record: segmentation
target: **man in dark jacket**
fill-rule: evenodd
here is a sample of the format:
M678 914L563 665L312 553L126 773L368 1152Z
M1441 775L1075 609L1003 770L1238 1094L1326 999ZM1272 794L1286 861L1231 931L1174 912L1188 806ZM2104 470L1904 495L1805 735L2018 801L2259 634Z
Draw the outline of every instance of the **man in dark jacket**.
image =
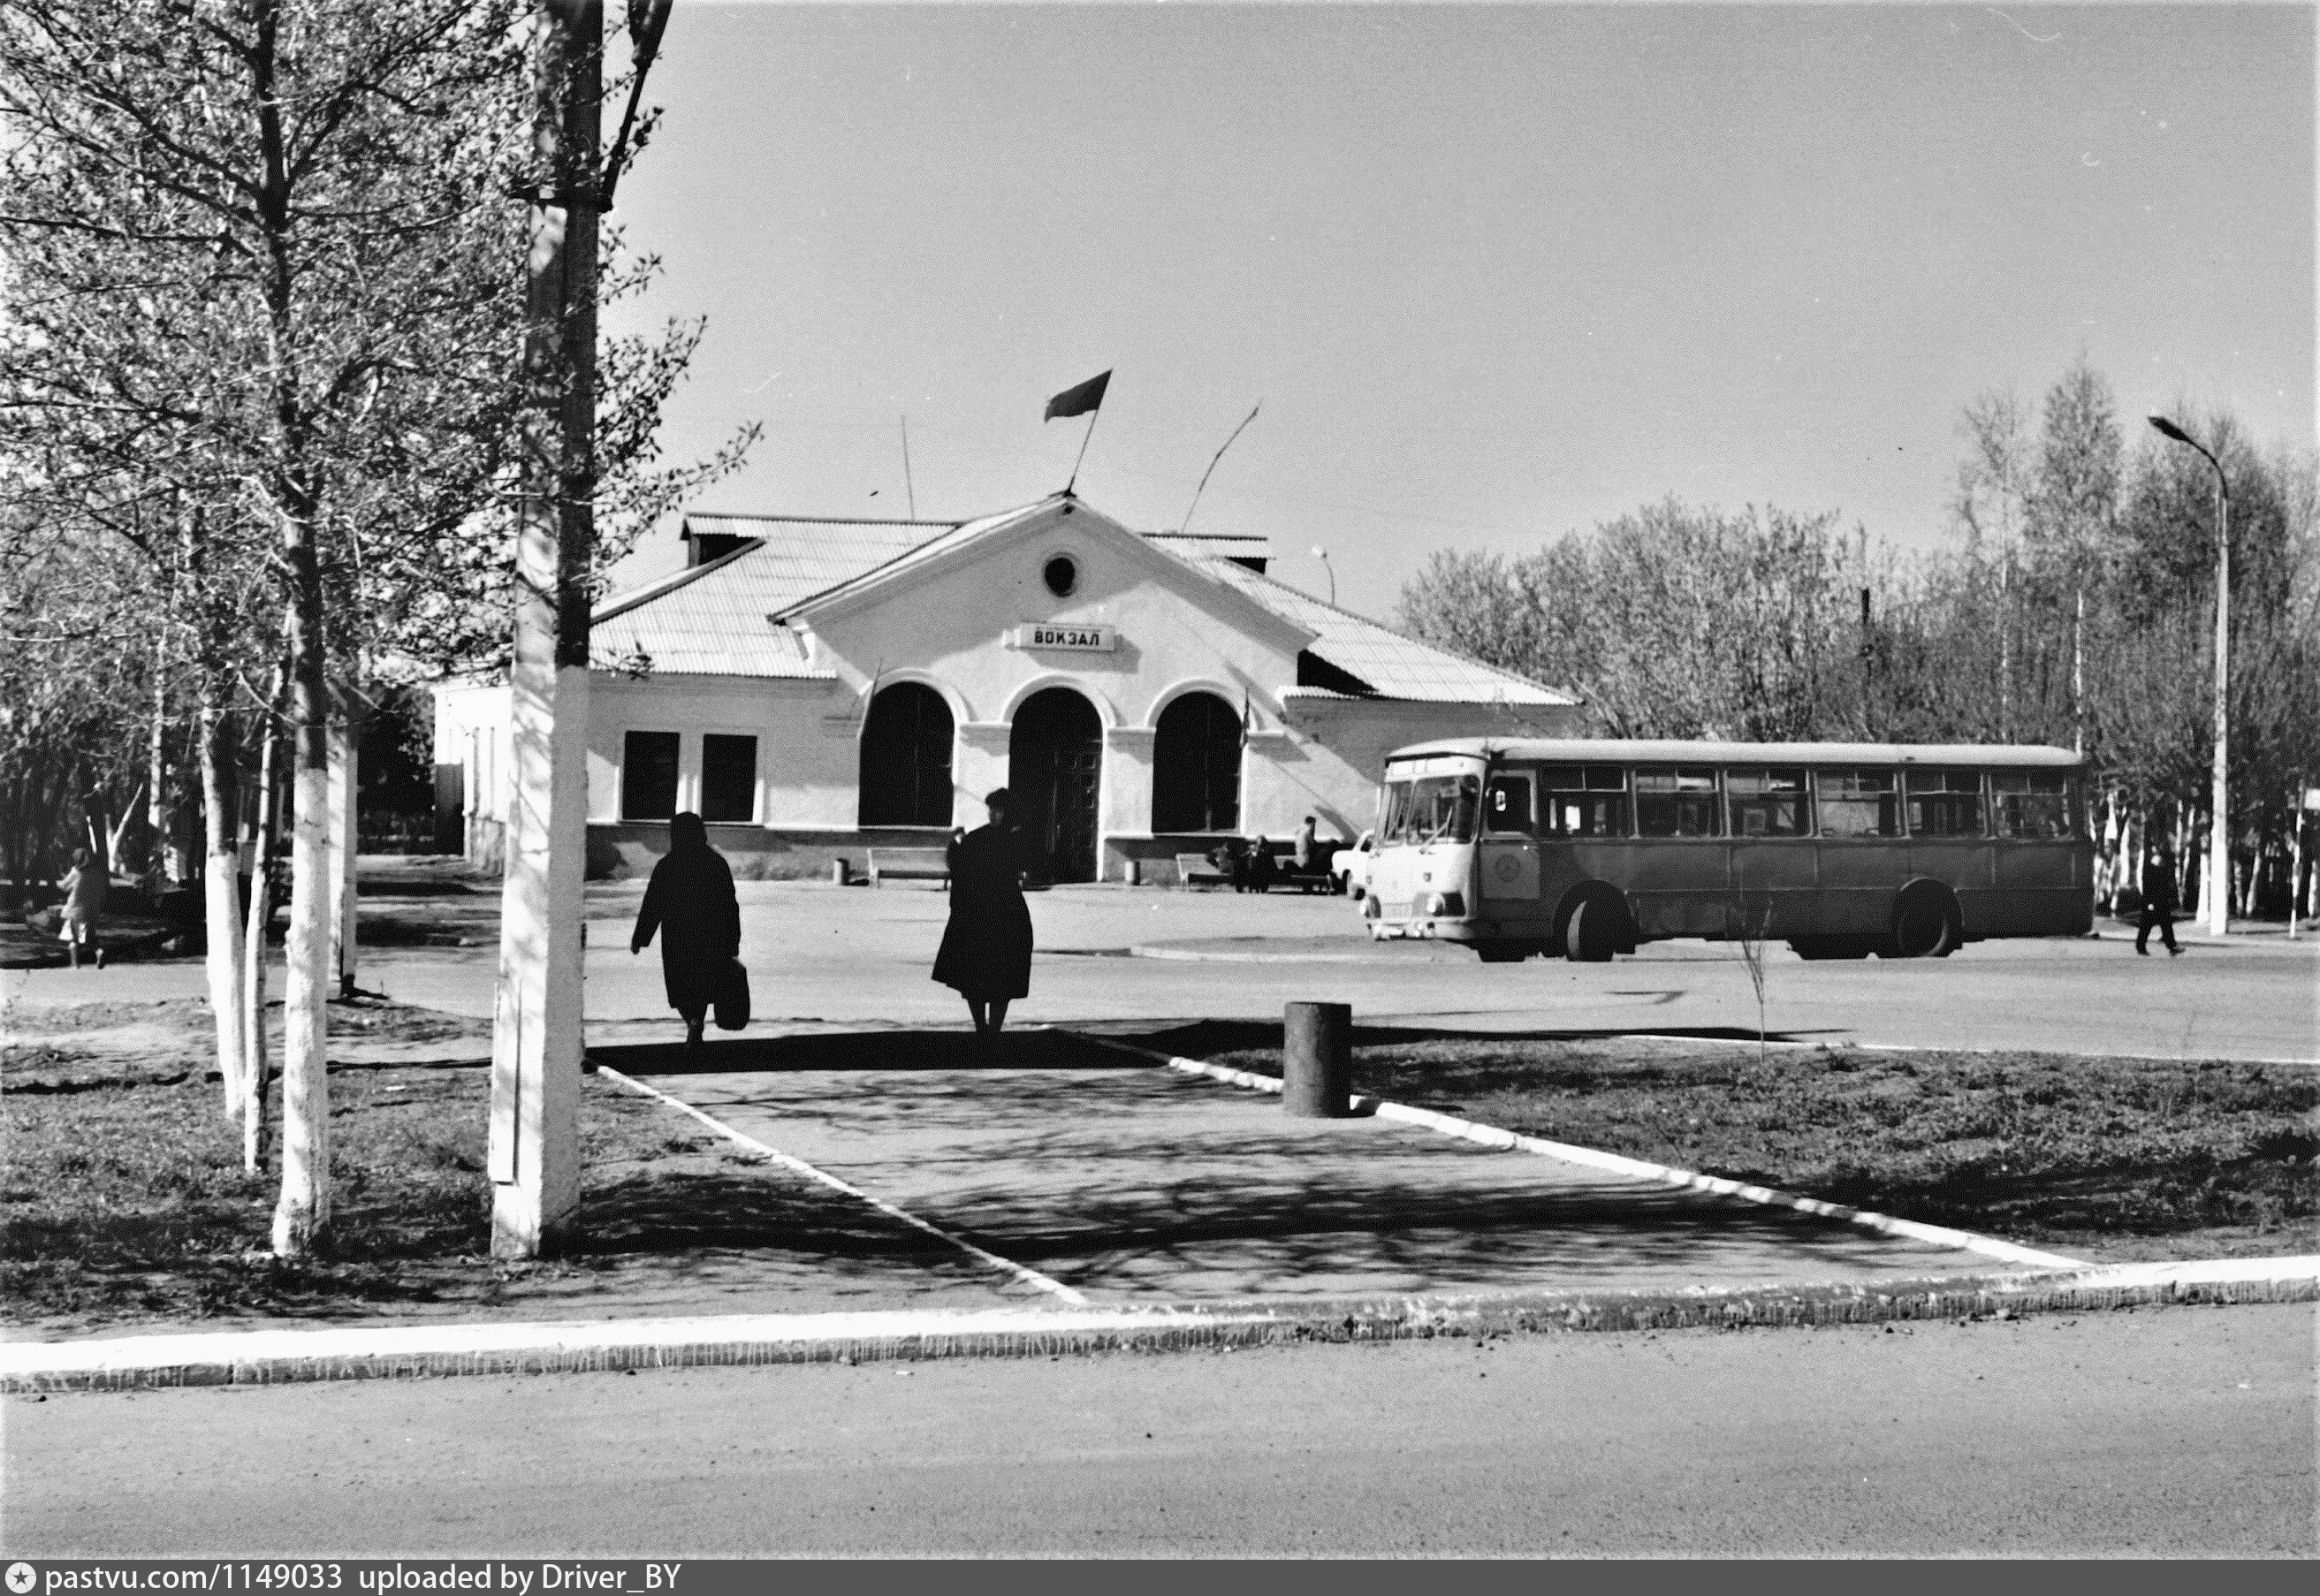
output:
M2148 957L2147 939L2155 925L2171 957L2184 951L2177 943L2172 929L2171 912L2175 905L2173 859L2166 850L2155 845L2147 849L2141 873L2140 884L2143 904L2135 946L2136 954Z
M685 1021L687 1047L702 1047L706 1013L730 984L740 939L738 902L729 866L708 844L704 823L696 813L675 814L670 824L671 848L654 867L631 939L631 954L639 953L660 933L666 1000Z

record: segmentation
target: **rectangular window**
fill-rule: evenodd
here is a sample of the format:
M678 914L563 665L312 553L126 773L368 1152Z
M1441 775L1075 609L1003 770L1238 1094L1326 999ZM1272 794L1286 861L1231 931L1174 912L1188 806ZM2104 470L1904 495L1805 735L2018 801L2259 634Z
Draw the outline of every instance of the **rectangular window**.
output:
M755 821L757 791L757 738L747 736L710 734L703 737L701 803L702 819L708 823L748 823Z
M1540 767L1542 829L1549 834L1574 838L1627 837L1628 831L1627 775L1622 766L1560 765Z
M1410 784L1408 781L1389 782L1384 788L1374 846L1381 847L1399 839L1406 825L1410 799Z
M1713 768L1691 767L1685 768L1638 769L1636 774L1636 804L1638 836L1664 838L1705 838L1721 835L1717 773Z
M1912 769L1906 774L1909 831L1918 837L1980 837L1984 833L1980 772L1968 769Z
M1890 770L1821 770L1816 775L1817 802L1820 832L1824 839L1898 838L1901 834L1899 803L1895 774Z
M621 818L633 821L667 821L676 812L680 733L631 730L625 735L621 776Z
M2074 796L2069 772L1992 772L1990 775L1992 819L1998 837L2024 839L2068 839L2077 833Z
M1490 776L1484 800L1484 829L1487 833L1528 835L1534 832L1531 780L1527 775L1503 774Z
M1725 774L1731 834L1738 838L1791 838L1806 836L1810 831L1810 816L1805 774L1801 768L1735 769Z
M1420 777L1409 784L1399 824L1389 835L1392 841L1413 846L1441 841L1473 842L1481 793L1480 779L1473 775Z

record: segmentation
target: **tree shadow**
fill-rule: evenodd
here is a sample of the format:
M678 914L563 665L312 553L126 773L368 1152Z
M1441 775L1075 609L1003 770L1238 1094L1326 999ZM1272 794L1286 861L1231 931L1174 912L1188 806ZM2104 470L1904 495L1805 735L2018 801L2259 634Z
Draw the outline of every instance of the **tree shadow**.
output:
M630 1075L713 1075L728 1074L890 1071L926 1072L1109 1071L1147 1069L1150 1064L1086 1042L1066 1033L1027 1030L1004 1034L994 1046L968 1031L898 1028L767 1037L711 1038L695 1049L678 1043L599 1044L586 1049L589 1064L612 1067Z

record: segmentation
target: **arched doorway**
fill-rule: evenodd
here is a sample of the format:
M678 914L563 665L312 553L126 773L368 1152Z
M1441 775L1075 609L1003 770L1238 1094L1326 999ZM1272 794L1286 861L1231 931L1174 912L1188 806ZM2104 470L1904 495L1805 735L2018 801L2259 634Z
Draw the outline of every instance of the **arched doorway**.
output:
M1157 721L1153 757L1152 827L1155 833L1234 832L1238 827L1242 722L1237 712L1215 694L1195 691L1176 698L1166 706Z
M1092 705L1081 694L1061 687L1043 690L1029 698L1015 712L1010 730L1008 787L1018 806L1016 823L1047 862L1051 879L1063 883L1095 880L1099 786L1101 765L1101 723Z
M862 733L858 776L858 823L864 826L949 826L952 822L953 793L951 764L954 728L952 713L938 692L919 683L898 683L879 691L870 707Z

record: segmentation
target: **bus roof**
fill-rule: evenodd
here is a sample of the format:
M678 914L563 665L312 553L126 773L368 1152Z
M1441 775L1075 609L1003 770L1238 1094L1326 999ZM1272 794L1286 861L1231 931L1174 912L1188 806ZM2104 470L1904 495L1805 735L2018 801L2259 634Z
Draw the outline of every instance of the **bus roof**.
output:
M2054 747L2022 745L1761 742L1641 739L1553 739L1465 737L1414 743L1388 752L1388 763L1434 757L1460 756L1550 762L1639 764L1750 764L1980 766L2064 768L2084 766L2084 755Z

